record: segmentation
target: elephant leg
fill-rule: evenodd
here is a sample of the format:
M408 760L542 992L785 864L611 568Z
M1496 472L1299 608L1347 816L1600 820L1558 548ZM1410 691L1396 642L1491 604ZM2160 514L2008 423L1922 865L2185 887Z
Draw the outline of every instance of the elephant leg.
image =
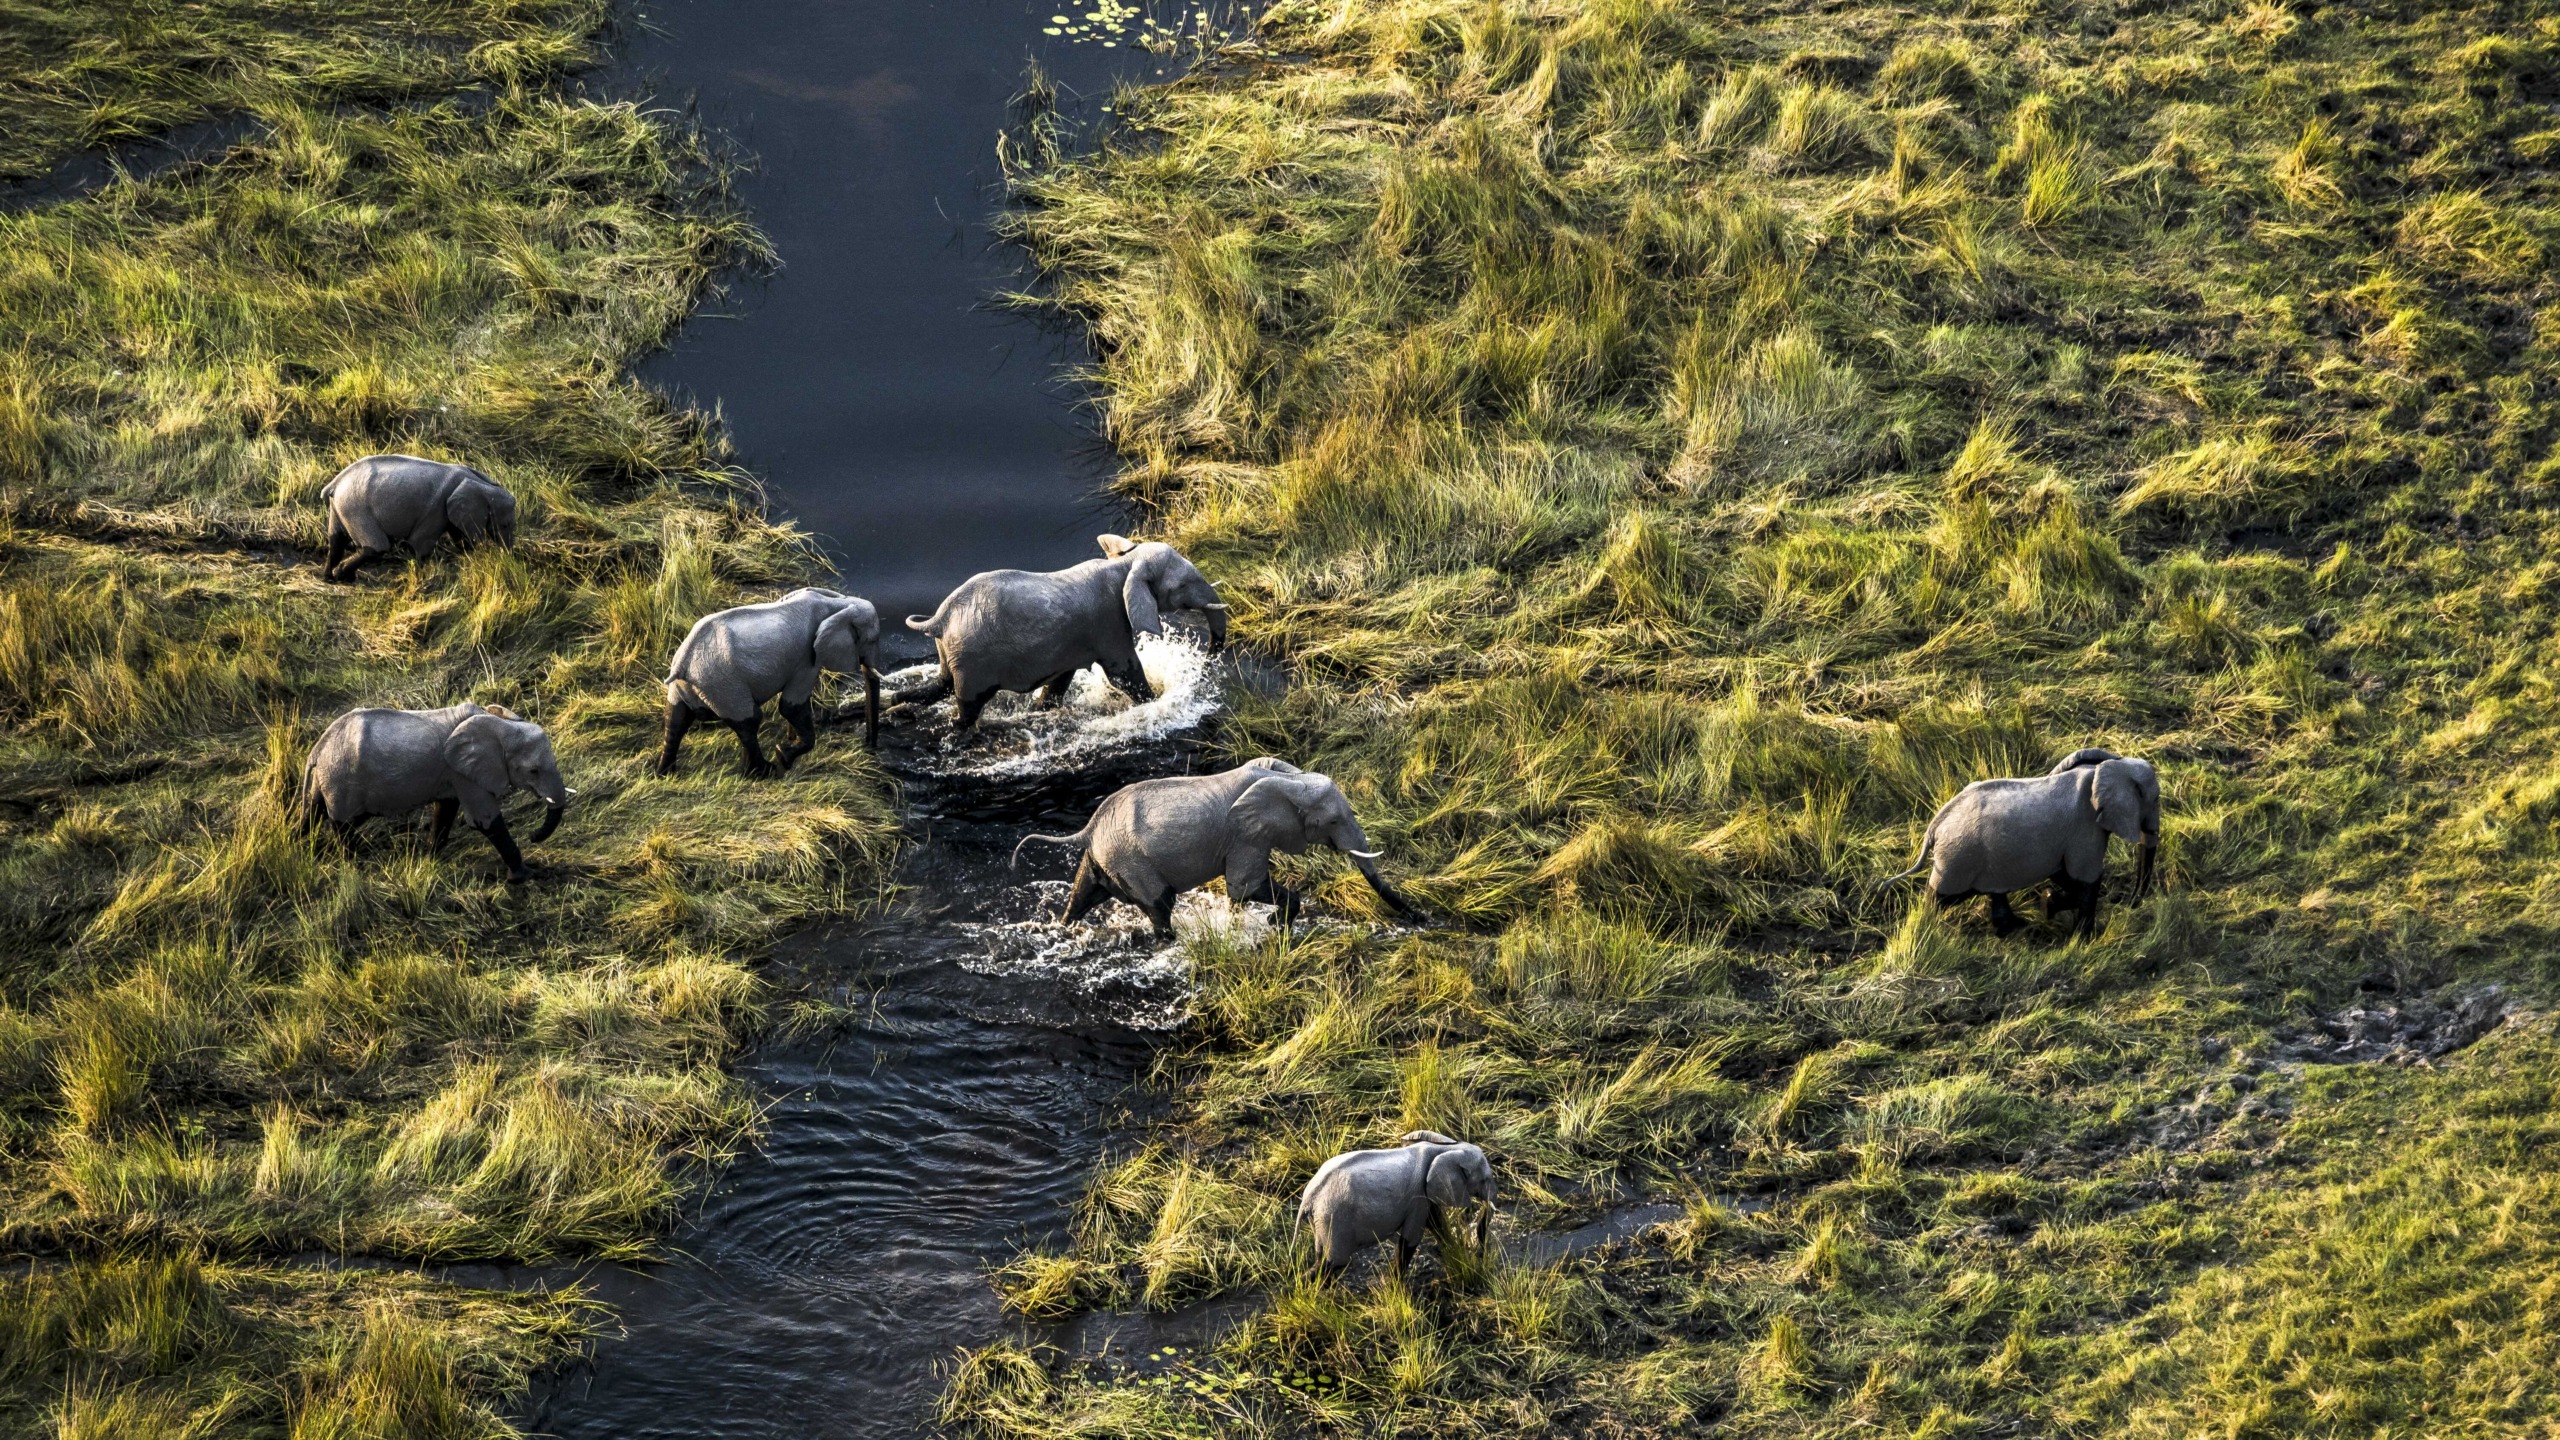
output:
M1284 928L1294 923L1302 912L1302 898L1298 892L1273 880L1266 883L1264 899L1275 906L1275 923Z
M380 557L385 552L372 550L357 546L344 556L344 560L325 578L342 583L351 582L363 564Z
M1069 897L1060 919L1060 924L1074 924L1111 897L1102 881L1095 863L1088 853L1081 861L1075 876Z
M2007 937L2023 927L2027 923L2014 912L2007 895L2003 893L1990 895L1990 913L1996 936Z
M1143 667L1133 662L1125 665L1106 662L1104 667L1106 676L1113 686L1135 703L1143 704L1156 698L1154 690L1144 673Z
M350 537L333 516L328 525L322 573L325 580L335 581L341 578L336 573L348 554L350 547Z
M2070 881L2078 913L2075 938L2086 941L2093 939L2100 907L2103 880L2103 875L2088 882Z
M1063 702L1070 690L1076 672L1069 671L1051 677L1040 685L1034 704L1034 709L1045 710L1057 709Z
M431 852L440 854L446 845L459 810L458 799L446 798L433 802L430 838Z
M1153 900L1142 905L1150 920L1155 939L1159 941L1169 941L1176 938L1171 919L1178 893L1168 886Z
M669 701L665 710L662 748L654 768L654 773L663 776L672 773L685 736L698 717L690 706L680 701Z
M1395 1238L1395 1256L1393 1273L1400 1278L1406 1275L1413 1255L1417 1247L1414 1241L1400 1233Z
M729 722L740 743L742 773L751 778L767 778L777 773L775 768L762 753L758 739L761 711L751 714L744 720Z
M964 731L974 731L985 706L997 692L997 687L991 687L969 695L955 695L955 728Z
M797 705L784 704L777 708L789 732L788 737L779 749L776 757L778 768L786 770L799 758L813 750L816 742L816 723L812 704L805 700Z
M494 819L482 832L506 865L508 883L520 883L527 879L529 872L502 816Z

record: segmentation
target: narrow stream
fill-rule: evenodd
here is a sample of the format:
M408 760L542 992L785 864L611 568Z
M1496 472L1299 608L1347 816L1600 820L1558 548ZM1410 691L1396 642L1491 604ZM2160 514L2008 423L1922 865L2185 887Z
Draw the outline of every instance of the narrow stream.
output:
M1134 1076L1186 1005L1178 949L1154 947L1134 911L1072 932L1048 923L1065 890L1055 851L1008 870L1011 842L1028 828L1074 828L1097 800L1128 780L1182 772L1226 682L1220 666L1171 641L1144 654L1161 698L1133 707L1089 678L1057 713L999 701L974 740L954 743L940 711L891 716L881 756L904 786L912 845L890 913L804 934L772 962L786 983L839 1000L862 1018L833 1034L770 1043L736 1067L770 1102L763 1143L724 1174L659 1265L589 1272L585 1282L620 1322L586 1359L538 1382L523 1420L534 1433L565 1437L888 1437L925 1432L951 1356L1005 1328L986 1270L1024 1242L1062 1232L1109 1129L1127 1120ZM1100 496L1106 461L1069 373L1083 357L1069 341L987 308L988 297L1020 281L1013 256L989 243L997 134L1029 60L1037 58L1083 118L1098 118L1113 79L1161 75L1158 62L1050 0L646 0L615 82L685 105L754 159L739 194L780 252L780 272L741 284L642 370L654 384L721 408L742 461L768 479L777 508L824 539L848 588L892 616L930 609L965 576L987 568L1059 568L1095 554L1093 536L1124 521ZM891 698L926 676L920 667L889 677ZM838 725L821 743L856 743L857 730Z

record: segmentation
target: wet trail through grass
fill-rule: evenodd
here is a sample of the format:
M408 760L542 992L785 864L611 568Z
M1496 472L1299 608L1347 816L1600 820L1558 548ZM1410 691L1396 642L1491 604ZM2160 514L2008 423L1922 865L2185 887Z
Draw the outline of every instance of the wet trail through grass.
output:
M775 273L737 282L639 372L650 382L722 411L742 460L769 484L778 511L824 539L849 587L892 616L928 611L964 577L988 568L1056 569L1091 556L1095 532L1119 527L1101 491L1107 461L1068 370L1087 360L1078 342L991 307L991 298L1022 282L1018 253L993 245L987 226L998 197L997 137L1034 61L1058 88L1059 114L1071 122L1100 122L1114 79L1156 76L1164 66L1124 38L1049 36L1058 0L933 0L911 5L785 0L646 0L619 73L667 104L687 104L750 159L735 187L781 262Z
M1147 1054L1184 1002L1179 965L1147 942L1134 914L1072 933L1044 923L1060 887L1007 869L1007 852L1025 829L1074 829L1096 800L1126 781L1185 769L1189 734L1217 705L1217 668L1178 644L1150 653L1164 697L1136 708L1090 685L1053 716L999 703L973 742L952 743L945 706L891 717L883 756L903 784L913 847L888 914L803 935L774 960L784 990L838 1002L859 1017L824 1034L771 1042L737 1067L770 1103L762 1143L721 1177L662 1265L587 1273L583 1283L616 1310L616 1328L577 1366L539 1382L523 1416L529 1430L566 1437L904 1436L928 1427L947 1361L1005 1326L985 1270L1026 1240L1060 1231ZM984 568L1059 568L1094 554L1094 533L1121 527L1100 490L1100 449L1065 371L1084 357L1065 340L987 307L1015 278L1016 256L989 246L997 135L1032 58L1057 82L1067 115L1097 118L1114 77L1156 74L1157 62L1128 44L1042 35L1056 7L1013 0L944 0L913 6L660 0L644 7L616 81L686 104L752 158L737 187L781 261L774 274L742 280L642 371L654 383L722 409L741 459L770 483L777 508L825 539L843 579L891 617L930 609L961 579ZM916 638L892 625L892 655L914 655ZM919 669L890 677L890 699L925 676Z

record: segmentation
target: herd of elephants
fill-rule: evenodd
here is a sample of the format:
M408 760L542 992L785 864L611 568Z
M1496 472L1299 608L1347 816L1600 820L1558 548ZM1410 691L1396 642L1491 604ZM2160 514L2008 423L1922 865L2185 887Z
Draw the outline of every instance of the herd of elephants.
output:
M1145 911L1159 940L1170 939L1176 897L1222 877L1229 900L1271 903L1284 927L1298 915L1300 898L1271 874L1269 856L1324 844L1348 856L1388 906L1410 918L1414 908L1387 882L1343 792L1328 777L1264 756L1219 773L1143 780L1116 791L1075 834L1024 836L1082 852L1061 923L1074 923L1111 898ZM1228 613L1212 583L1169 545L1101 535L1102 557L1058 572L990 571L968 578L931 614L904 622L935 641L940 676L920 701L952 700L958 730L970 732L996 692L1037 693L1040 707L1058 705L1077 674L1092 665L1134 702L1151 698L1135 637L1162 633L1167 614L1201 615L1212 651L1224 646ZM2075 909L2075 936L2093 935L2110 835L2137 847L2136 899L2151 887L2160 835L2159 777L2150 762L2091 747L2068 755L2042 776L1974 781L1935 812L1914 865L1886 883L1921 873L1941 906L1984 894L1999 935L2021 927L2008 895L2052 882L2055 904ZM531 791L548 807L533 844L553 833L573 796L543 728L502 708L466 702L434 710L355 708L333 721L313 748L304 772L303 819L345 835L360 821L432 808L431 846L442 849L457 813L488 840L518 883L529 873L499 807L510 794ZM880 618L869 601L830 590L804 587L774 600L706 614L691 626L665 674L664 736L655 771L669 773L691 726L713 716L735 732L749 777L775 777L816 746L813 694L824 671L863 678L867 745L878 743ZM1327 1159L1304 1188L1298 1212L1330 1274L1379 1241L1394 1238L1399 1273L1432 1223L1476 1208L1477 1245L1486 1243L1496 1187L1483 1150L1432 1131L1413 1131L1392 1148L1352 1151ZM402 547L423 560L449 535L457 545L513 542L517 500L479 469L403 455L376 455L351 463L326 486L328 580L351 581L360 565ZM773 701L790 735L769 759L759 744L760 713Z

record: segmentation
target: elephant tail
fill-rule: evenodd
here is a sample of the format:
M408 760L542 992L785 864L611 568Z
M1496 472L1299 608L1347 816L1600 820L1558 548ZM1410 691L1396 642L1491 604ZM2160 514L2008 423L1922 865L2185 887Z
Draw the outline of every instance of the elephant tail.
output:
M1877 882L1874 889L1879 892L1890 886L1919 874L1927 867L1936 840L1937 820L1934 816L1924 836L1919 851L1910 867L1903 871Z
M301 776L301 791L296 813L299 822L305 829L316 829L328 819L326 800L316 780L315 765L316 756L307 760Z
M953 597L948 596L931 616L924 616L911 614L905 618L905 623L911 630L939 638L947 625Z
M1055 835L1035 833L1027 834L1017 843L1009 866L1018 866L1020 851L1023 846L1034 841L1063 845L1081 851L1089 847L1088 828L1068 835Z

